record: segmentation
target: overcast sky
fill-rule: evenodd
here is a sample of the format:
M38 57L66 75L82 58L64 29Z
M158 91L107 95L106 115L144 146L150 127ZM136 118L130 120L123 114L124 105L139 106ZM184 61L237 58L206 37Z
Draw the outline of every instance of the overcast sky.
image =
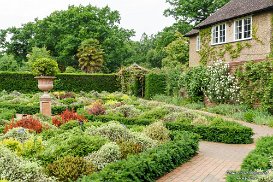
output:
M163 16L163 11L168 8L168 4L163 0L0 0L0 29L2 29L13 26L17 27L26 22L33 21L37 17L40 19L45 17L55 10L62 10L67 9L68 5L80 5L78 4L86 5L91 4L99 7L103 7L107 5L111 7L111 9L120 11L121 16L121 26L128 29L134 29L136 32L136 37L133 39L138 40L145 31L149 35L154 34L161 30L165 27L171 25L174 21L172 17L167 18Z

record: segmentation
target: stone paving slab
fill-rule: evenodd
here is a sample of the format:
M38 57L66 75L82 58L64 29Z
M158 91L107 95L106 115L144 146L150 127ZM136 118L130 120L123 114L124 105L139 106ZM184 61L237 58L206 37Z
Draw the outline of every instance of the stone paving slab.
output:
M159 182L224 182L227 171L232 170L239 170L243 159L247 156L249 152L255 148L255 144L228 144L208 142L201 141L199 148L199 153L187 163L179 167L173 171L156 181ZM185 108L181 108L186 111L196 112L204 115L221 117L226 120L237 122L245 126L252 128L255 134L254 137L255 141L259 138L263 136L273 136L273 128L253 124L238 120L233 119L228 117L202 111L196 110L192 110Z

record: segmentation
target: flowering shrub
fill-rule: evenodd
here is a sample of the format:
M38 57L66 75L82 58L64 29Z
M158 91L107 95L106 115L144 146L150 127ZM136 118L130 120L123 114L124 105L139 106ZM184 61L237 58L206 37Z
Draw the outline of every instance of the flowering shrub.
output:
M217 103L235 103L239 102L239 88L237 79L229 73L229 65L221 61L218 61L208 67L207 72L207 79L208 79L205 93L208 97L210 101Z
M108 164L112 162L115 162L121 159L121 154L119 146L114 142L110 142L112 143L108 143L102 146L98 151L94 152L86 157L85 159L89 160L90 161L95 165L96 165L98 169L102 169Z
M75 112L73 110L71 111L67 109L66 110L59 115L60 116L54 117L52 118L52 122L55 126L59 127L64 124L72 120L85 121L87 120L84 117L84 116L79 115Z
M50 174L56 177L61 181L68 181L72 180L75 181L81 176L90 174L96 170L94 166L91 162L89 162L83 158L81 157L77 157L67 156L65 157L53 162L53 163L48 165L47 168Z
M42 124L39 120L35 119L32 117L26 117L28 118L24 118L16 122L15 123L13 119L11 122L12 123L10 123L5 126L4 133L7 133L10 129L14 128L21 127L31 130L35 131L37 133L41 133L43 128Z
M106 111L105 110L105 109L103 105L100 101L97 101L93 103L89 109L88 107L88 114L93 115L97 115L95 116L100 115L104 115Z

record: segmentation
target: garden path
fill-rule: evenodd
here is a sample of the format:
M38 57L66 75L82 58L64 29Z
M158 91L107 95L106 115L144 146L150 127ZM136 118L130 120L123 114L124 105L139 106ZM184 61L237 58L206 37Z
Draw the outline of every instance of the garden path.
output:
M243 159L247 156L249 152L255 148L255 143L251 144L226 144L220 143L206 142L202 141L200 143L198 155L195 156L192 160L159 179L157 182L224 182L227 171L232 170L239 170ZM182 108L183 110L193 112L199 113L204 115L221 117L222 118L229 121L234 121L239 123L245 126L252 128L255 134L254 139L255 141L259 138L263 136L269 136L273 135L273 128L253 124L238 120L233 119L228 117L206 112L205 111L193 110L185 108Z

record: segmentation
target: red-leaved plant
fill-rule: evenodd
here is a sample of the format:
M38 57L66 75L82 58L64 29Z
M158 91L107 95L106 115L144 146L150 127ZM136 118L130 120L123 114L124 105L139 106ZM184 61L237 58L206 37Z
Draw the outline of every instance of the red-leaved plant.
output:
M13 118L12 121L8 124L5 125L4 132L5 133L14 128L21 127L34 131L37 133L41 133L43 129L42 123L38 120L33 118L33 117L29 116L31 117L27 117L20 120L16 122L15 123Z
M106 111L102 103L100 102L96 102L92 104L92 107L87 110L88 114L93 115L97 115L95 116L99 115L103 115L107 112Z
M64 111L59 115L52 118L52 123L56 126L58 127L72 120L85 121L86 121L85 117L81 115L79 115L75 112L73 110L71 111L67 109Z

